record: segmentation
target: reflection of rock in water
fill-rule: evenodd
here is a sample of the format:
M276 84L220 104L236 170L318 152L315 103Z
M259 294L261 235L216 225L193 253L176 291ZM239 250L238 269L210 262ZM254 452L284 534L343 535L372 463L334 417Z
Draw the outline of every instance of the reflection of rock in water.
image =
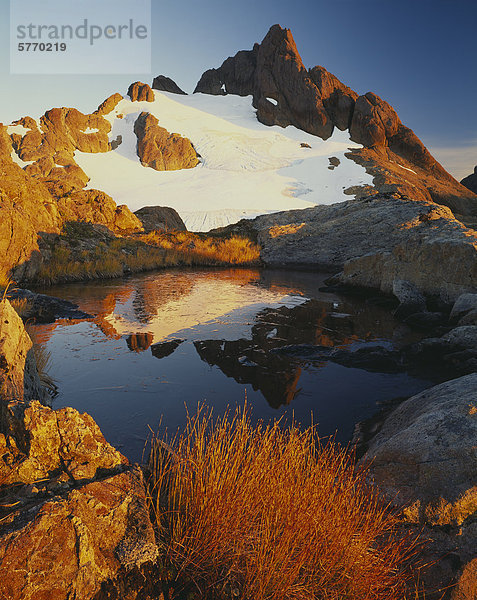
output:
M249 340L241 339L234 341L211 340L194 342L195 347L201 359L211 365L218 365L224 374L235 379L240 384L251 384L254 390L260 390L271 406L276 408L282 404L289 404L298 392L297 386L301 373L301 368L292 364L288 358L277 355L270 355L262 348Z
M155 344L151 347L151 351L154 356L159 359L164 358L168 356L174 352L177 348L184 340L182 339L175 339L173 340L159 343Z
M290 403L299 391L298 384L301 373L301 366L294 356L270 351L290 344L318 346L323 349L346 348L356 341L369 338L368 329L363 330L351 315L330 312L323 304L312 299L301 305L291 308L283 306L278 308L267 308L257 315L257 321L252 328L252 340L241 339L233 341L210 340L195 342L196 349L202 360L211 365L216 365L228 376L243 384L248 383L256 390L260 390L272 407ZM323 351L323 360L314 360L315 368L325 364L329 357Z
M138 333L129 335L126 339L127 347L128 345L129 350L136 352L142 352L146 350L150 347L152 343L154 338L152 333Z

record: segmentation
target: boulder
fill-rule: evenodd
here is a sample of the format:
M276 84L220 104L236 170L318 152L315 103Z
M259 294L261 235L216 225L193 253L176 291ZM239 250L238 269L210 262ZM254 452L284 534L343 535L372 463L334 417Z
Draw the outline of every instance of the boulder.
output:
M155 77L152 84L152 89L178 94L185 95L187 94L170 78L163 75L158 75L160 76Z
M198 163L197 153L189 139L174 133L169 133L165 128L158 126L158 119L150 113L142 112L136 121L134 127L134 131L138 139L137 146L137 153L143 165L160 171L167 170L176 170L196 167Z
M131 99L131 101L142 101L153 102L155 97L153 92L149 85L138 81L130 85L128 89L127 94Z
M141 222L146 233L153 231L187 231L185 224L175 209L169 207L153 206L147 206L135 211L135 215Z
M441 598L443 590L453 585L449 595L452 600L474 600L477 587L476 568L477 528L475 522L477 511L477 456L475 450L477 435L477 374L474 373L431 388L403 402L386 418L380 431L371 441L363 461L370 462L370 474L391 504L399 508L410 529L419 527L422 539L428 541L420 559L431 567L423 572L422 581L428 590L441 590L437 597Z
M392 293L398 299L400 303L394 314L396 318L400 319L408 317L416 313L422 313L426 311L426 300L422 294L415 285L407 281L397 279L392 282Z
M46 393L42 387L36 370L34 354L32 348L32 341L26 332L22 321L7 299L3 299L0 303L0 405L1 409L0 426L7 419L6 412L8 403L19 404L35 398L46 401Z
M470 175L461 180L461 184L470 190L474 193L477 194L477 165L474 169L474 173Z
M464 349L475 349L477 352L477 326L468 325L466 326L460 326L455 328L443 336L442 339L449 344L460 347Z
M401 507L408 521L433 525L462 525L465 519L477 511L477 457L475 453L475 441L477 437L477 374L475 373L433 387L405 401L393 411L384 423L381 430L371 442L365 460L372 461L371 469L374 478L393 503Z
M459 296L456 300L452 308L450 315L450 319L454 321L458 321L465 317L469 313L477 310L477 294L466 293Z
M405 280L417 288L421 294L438 296L445 302L453 302L460 294L477 290L477 233L456 220L449 209L427 200L413 200L403 195L394 193L375 195L327 206L321 206L260 216L226 228L229 233L245 233L257 239L261 249L261 258L267 265L276 267L304 265L338 274L336 282L350 286L376 289L391 294L395 280Z

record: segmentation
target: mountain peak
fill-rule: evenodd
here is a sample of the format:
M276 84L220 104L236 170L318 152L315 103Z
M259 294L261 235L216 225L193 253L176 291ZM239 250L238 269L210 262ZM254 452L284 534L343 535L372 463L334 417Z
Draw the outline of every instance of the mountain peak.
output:
M425 194L428 190L435 202L444 204L460 214L477 211L477 206L467 207L467 200L476 198L452 177L433 157L412 130L403 125L394 109L384 100L372 92L360 96L323 67L317 66L309 70L305 68L290 30L275 24L270 29L260 44L255 44L252 50L239 52L233 57L226 59L220 67L204 72L194 92L217 94L252 95L257 118L262 123L269 126L276 125L286 127L290 125L326 140L332 135L334 127L349 131L351 140L365 147L361 156L356 156L360 151L354 151L357 160L382 179L382 171L393 171L393 178L400 184L403 180L402 174L394 169L404 161L403 168L416 175L415 169L419 169L419 176L411 184L421 186Z

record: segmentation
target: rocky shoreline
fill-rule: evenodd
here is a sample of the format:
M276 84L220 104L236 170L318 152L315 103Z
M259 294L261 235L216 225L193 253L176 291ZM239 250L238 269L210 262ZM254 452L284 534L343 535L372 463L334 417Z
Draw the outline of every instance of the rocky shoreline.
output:
M40 591L55 600L66 599L74 592L76 598L116 598L157 599L164 590L158 548L149 514L148 493L140 465L132 465L105 440L93 419L70 408L54 410L46 406L48 399L40 384L31 351L31 343L20 318L5 299L0 306L0 374L2 389L0 444L0 593L11 600L38 597ZM361 441L366 452L359 462L370 463L370 476L383 492L387 500L401 512L405 531L421 530L428 543L421 560L432 564L420 577L431 598L442 596L436 590L451 586L444 597L450 600L472 600L476 589L477 501L475 440L477 436L477 374L471 373L431 388L391 408L380 422L375 422L371 434ZM425 348L437 345L448 354L477 352L477 325L461 325L471 320L477 305L477 295L465 294L454 303L447 332L440 338L428 338L419 343ZM416 299L408 293L399 306L416 306ZM345 352L352 361L354 352Z

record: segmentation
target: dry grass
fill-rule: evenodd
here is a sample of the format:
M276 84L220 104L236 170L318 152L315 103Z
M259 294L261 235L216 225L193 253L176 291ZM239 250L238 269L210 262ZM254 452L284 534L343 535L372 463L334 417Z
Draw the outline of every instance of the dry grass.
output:
M60 282L119 277L131 273L177 266L205 266L248 265L258 263L259 253L258 247L247 239L236 237L225 239L209 238L205 235L193 234L188 232L154 233L127 238L105 239L94 239L97 234L90 223L69 223L59 241L50 244L48 255L35 277L34 282L47 285Z
M120 277L128 273L156 269L166 266L164 252L155 248L149 248L144 245L124 239L118 239L108 243L100 242L93 248L80 250L63 245L52 248L51 257L48 261L43 263L35 277L35 282L48 285L59 282L86 280L92 279Z
M51 361L51 354L43 343L40 343L37 338L35 330L30 326L26 324L26 330L32 342L32 348L35 359L36 366L40 382L43 387L51 397L55 397L58 393L58 388L55 379L50 375Z
M139 237L145 243L162 248L170 253L174 253L181 263L189 266L200 265L216 266L231 265L244 265L257 264L260 260L260 251L258 246L246 238L235 236L227 238L215 238L202 234L187 232L177 232L159 233L155 231Z
M25 320L31 317L33 313L33 303L31 299L25 298L8 298L11 305L20 317Z
M189 421L186 430L169 444L164 440L154 440L150 463L152 502L164 551L164 559L175 585L199 597L223 599L236 597L251 600L403 600L408 560L415 551L415 544L400 538L396 532L397 519L380 502L377 492L365 483L365 473L355 471L353 460L332 442L322 446L313 427L301 432L295 425L282 429L281 424L252 426L245 410L238 410L233 417L229 415L215 422L203 411Z

